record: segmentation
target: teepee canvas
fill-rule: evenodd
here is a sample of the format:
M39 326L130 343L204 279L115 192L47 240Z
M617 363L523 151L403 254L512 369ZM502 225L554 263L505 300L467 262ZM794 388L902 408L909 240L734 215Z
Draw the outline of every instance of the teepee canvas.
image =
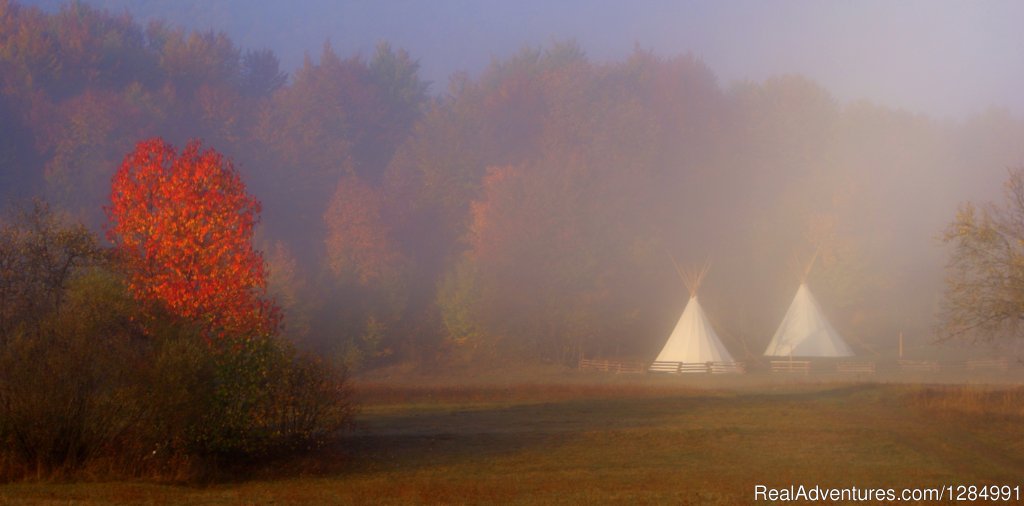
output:
M720 363L725 362L732 363L733 359L718 337L699 303L696 292L707 270L707 266L698 273L688 276L679 271L690 291L691 296L682 314L655 362L679 362L687 364L704 364L708 362Z
M656 360L689 363L724 362L733 362L732 357L721 342L711 325L697 298L694 294L689 300L681 316Z
M824 316L818 303L805 283L801 284L785 316L764 353L765 356L814 357L841 357L852 356L853 352Z

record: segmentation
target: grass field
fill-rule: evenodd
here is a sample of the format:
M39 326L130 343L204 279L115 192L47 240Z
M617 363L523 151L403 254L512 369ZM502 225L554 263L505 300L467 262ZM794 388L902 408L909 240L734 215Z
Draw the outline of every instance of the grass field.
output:
M900 488L960 484L1019 484L1024 472L1024 391L1016 387L855 383L816 379L799 380L650 377L637 378L576 374L541 382L481 382L473 386L425 382L415 385L384 382L363 383L358 390L363 406L357 426L342 448L253 471L245 480L201 486L126 482L20 483L0 486L0 504L284 504L307 503L401 504L418 503L475 504L485 503L514 504L660 503L733 504L752 502L755 485Z

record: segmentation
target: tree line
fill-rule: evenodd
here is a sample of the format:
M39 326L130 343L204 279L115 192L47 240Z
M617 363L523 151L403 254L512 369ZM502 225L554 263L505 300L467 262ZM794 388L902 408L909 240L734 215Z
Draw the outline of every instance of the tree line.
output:
M877 344L902 328L929 334L941 288L943 256L936 239L959 201L980 195L1022 159L1021 120L993 110L961 121L939 119L869 103L839 104L824 88L801 76L781 76L761 82L721 83L707 65L694 55L663 57L639 49L620 62L594 62L572 41L525 49L493 63L478 76L456 74L446 83L425 83L413 55L382 42L372 55L344 57L327 44L288 76L270 49L242 50L223 34L187 31L157 22L145 25L74 2L52 15L5 0L0 5L0 111L5 135L0 140L0 179L5 195L40 194L96 231L103 227L113 173L138 140L158 136L179 147L197 138L229 157L264 210L254 238L267 263L268 295L283 309L283 334L354 369L408 360L420 363L487 359L571 362L578 354L650 356L657 350L685 302L685 290L674 277L670 254L684 263L713 263L702 300L731 350L739 356L760 354L796 285L793 257L821 251L811 282L838 326L861 342Z

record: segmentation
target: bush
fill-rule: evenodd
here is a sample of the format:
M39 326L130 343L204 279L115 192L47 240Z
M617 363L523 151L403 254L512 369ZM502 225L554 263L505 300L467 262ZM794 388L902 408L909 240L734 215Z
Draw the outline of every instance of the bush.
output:
M46 203L38 200L12 211L0 224L0 463L0 475L46 475L73 470L113 445L137 415L127 400L131 395L130 371L135 363L132 346L132 305L117 280L101 267L106 261L94 238L82 225L71 225L50 210Z
M331 441L351 420L352 408L344 374L316 359L297 354L286 341L269 337L233 340L213 348L193 336L178 335L163 339L149 379L154 451L168 462L187 460L204 468L254 460L318 447Z
M0 473L5 479L65 475L87 466L104 473L183 478L194 478L216 470L317 448L334 441L351 420L352 407L344 373L313 357L297 353L287 341L272 337L237 339L211 348L197 328L183 322L164 322L161 328L144 336L137 324L137 313L120 279L108 272L98 270L73 282L60 312L39 323L39 331L9 334L0 351Z
M65 225L38 202L30 211L18 211L14 220L0 227L0 372L0 479L65 475L86 468L105 474L189 477L227 465L257 463L267 458L311 449L331 442L351 420L352 407L344 373L308 356L297 353L289 342L272 336L207 340L201 325L137 306L123 279L108 262L84 227Z
M101 272L94 272L73 281L60 310L41 320L33 327L22 326L19 331L9 334L0 351L0 435L7 463L7 474L28 474L40 476L65 473L81 466L89 459L108 456L142 416L140 405L131 401L139 396L134 369L140 365L140 350L133 343L129 308L131 304L116 280Z

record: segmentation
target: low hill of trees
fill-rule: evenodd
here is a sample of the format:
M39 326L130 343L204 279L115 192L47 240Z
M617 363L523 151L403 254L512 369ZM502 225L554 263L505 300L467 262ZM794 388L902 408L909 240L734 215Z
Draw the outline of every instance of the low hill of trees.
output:
M429 94L414 55L383 42L370 58L346 57L327 44L290 76L282 72L273 51L242 49L223 34L186 31L160 22L146 25L74 2L52 14L5 0L0 1L0 190L5 200L35 193L99 232L114 170L139 139L160 136L179 147L196 138L230 157L264 209L256 243L269 263L269 293L284 309L284 333L307 347L359 368L392 362L503 358L570 362L577 353L653 357L685 302L685 290L675 277L669 254L686 263L712 262L701 300L729 347L738 357L761 352L797 286L794 258L821 252L810 281L836 327L855 343L886 346L900 329L926 340L941 290L943 257L937 238L960 202L990 192L1024 156L1024 122L998 110L960 121L940 120L868 103L839 104L828 91L801 76L781 76L762 82L722 83L695 54L664 58L639 50L621 62L596 63L571 41L527 49L494 63L477 79L458 74Z

